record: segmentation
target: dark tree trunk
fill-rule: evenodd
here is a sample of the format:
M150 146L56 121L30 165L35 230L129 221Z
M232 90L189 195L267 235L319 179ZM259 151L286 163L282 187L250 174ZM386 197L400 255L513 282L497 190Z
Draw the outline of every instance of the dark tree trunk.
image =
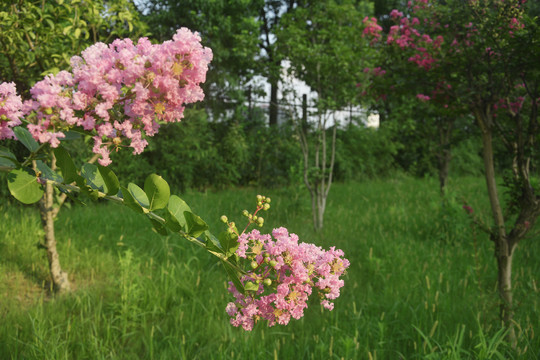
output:
M269 109L269 126L273 126L277 125L278 121L278 82L276 81L272 81L271 84L270 100Z
M486 183L494 222L494 228L491 233L491 239L495 244L495 255L498 267L498 291L501 301L500 308L501 318L508 332L507 337L511 345L515 348L517 344L513 318L514 313L513 308L512 279L512 257L515 244L510 242L506 232L504 217L498 194L495 173L493 151L493 139L492 128L493 120L489 112L482 109L476 109L475 116L482 132L483 152L483 157Z
M440 191L441 195L444 195L445 193L448 177L451 158L451 143L450 145L452 131L453 127L453 120L443 119L439 119L438 123L439 137L438 166L439 175Z

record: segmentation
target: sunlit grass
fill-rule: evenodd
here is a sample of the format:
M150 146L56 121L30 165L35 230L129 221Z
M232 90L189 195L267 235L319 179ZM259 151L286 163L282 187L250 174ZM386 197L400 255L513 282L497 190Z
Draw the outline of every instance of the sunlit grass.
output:
M402 179L353 184L335 184L330 193L323 232L319 234L312 230L309 198L306 189L255 190L247 189L203 193L191 192L183 195L194 211L209 222L216 233L223 229L218 217L224 214L241 225L241 210L253 208L255 195L259 192L272 198L272 208L265 216L265 230L284 225L304 241L343 249L351 262L342 293L333 312L322 311L315 298L302 319L287 326L267 327L261 323L248 333L229 325L224 308L231 299L226 290L226 277L218 263L202 250L175 236L161 237L153 232L148 221L127 209L112 204L97 204L62 212L57 222L57 234L62 265L70 274L75 290L71 295L50 297L45 253L36 246L39 240L39 217L32 208L2 207L0 226L0 358L22 359L322 359L482 359L513 358L534 359L538 356L540 319L539 303L540 245L536 238L525 239L516 252L514 276L519 352L509 350L500 331L496 290L496 270L492 243L477 229L475 236L461 205L462 197L482 216L481 209L488 209L481 179L456 179L450 184L451 196L443 204L435 180Z

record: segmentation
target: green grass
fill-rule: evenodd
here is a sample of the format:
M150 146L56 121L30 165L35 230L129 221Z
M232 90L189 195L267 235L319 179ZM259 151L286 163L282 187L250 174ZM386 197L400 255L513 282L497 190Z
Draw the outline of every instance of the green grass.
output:
M334 245L344 250L351 264L341 296L332 312L322 311L315 298L302 319L287 326L267 327L260 322L251 333L232 327L224 310L231 298L226 290L226 276L214 258L186 241L174 236L162 237L153 232L149 222L127 209L111 204L98 204L61 211L56 227L62 265L70 274L74 289L70 295L52 297L49 291L47 263L44 252L36 247L40 234L39 216L34 208L0 205L0 358L4 359L512 359L538 359L540 346L540 283L540 244L537 238L525 239L515 253L514 280L519 350L509 350L500 329L496 288L496 268L492 244L480 230L474 235L461 204L461 196L486 220L489 209L482 180L473 178L455 179L450 183L451 195L443 207L435 180L401 179L352 184L335 184L330 193L323 232L318 234L312 230L309 198L306 189L285 189L259 192L272 197L272 207L265 217L265 230L284 225L300 236L301 241L312 242L327 248ZM241 210L253 208L256 189L237 189L228 191L184 194L186 201L218 232L223 228L218 219L223 214L241 224Z

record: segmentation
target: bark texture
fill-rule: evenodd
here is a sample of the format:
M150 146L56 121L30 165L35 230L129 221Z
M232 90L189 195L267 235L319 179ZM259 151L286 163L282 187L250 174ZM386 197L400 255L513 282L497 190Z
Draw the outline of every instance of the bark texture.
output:
M68 274L62 270L57 249L57 245L55 236L54 225L55 212L53 207L54 199L54 190L52 184L47 183L45 186L45 192L39 203L39 207L42 225L45 232L44 239L44 246L46 250L49 264L50 273L54 291L59 293L68 292L71 290L71 285L68 278Z
M486 183L494 222L494 228L491 232L491 239L495 244L495 255L498 267L498 292L501 300L500 309L501 317L508 332L507 337L512 346L516 348L517 342L513 318L514 313L513 306L512 281L512 257L515 244L510 243L506 230L504 216L498 194L495 173L493 150L493 139L492 128L493 120L488 111L477 110L475 114L482 133L484 170Z

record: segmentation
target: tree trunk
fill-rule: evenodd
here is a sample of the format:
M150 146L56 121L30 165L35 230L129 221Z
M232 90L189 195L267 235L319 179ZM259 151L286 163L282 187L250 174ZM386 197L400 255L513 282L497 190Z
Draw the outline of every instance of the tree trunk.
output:
M278 119L278 82L277 80L273 80L272 82L271 80L271 86L269 110L269 126L273 126L277 125Z
M512 277L512 267L513 249L511 249L507 252L497 250L498 245L496 245L496 253L498 268L498 291L501 299L500 312L500 316L508 331L508 340L513 348L516 348L517 344L517 340L515 332L513 319L514 313L513 306Z
M489 111L483 111L476 108L475 115L482 133L483 151L483 157L485 173L485 177L495 226L491 233L491 238L495 244L495 256L497 260L498 270L498 290L501 301L500 307L501 311L501 318L508 332L506 337L514 349L517 343L513 320L512 281L511 276L512 258L514 246L510 245L506 232L504 218L498 194L495 175L492 140L492 120Z
M440 190L441 195L442 197L445 193L449 171L450 162L451 158L451 149L450 144L451 136L453 125L453 121L444 119L440 119L438 123L439 133L439 144L438 163Z
M39 203L39 207L42 225L45 232L44 239L44 245L46 249L49 263L50 273L54 290L59 293L67 292L71 290L71 286L68 278L68 274L62 270L59 259L59 255L57 251L54 227L54 211L53 207L54 193L53 185L48 183L45 186L45 192Z

